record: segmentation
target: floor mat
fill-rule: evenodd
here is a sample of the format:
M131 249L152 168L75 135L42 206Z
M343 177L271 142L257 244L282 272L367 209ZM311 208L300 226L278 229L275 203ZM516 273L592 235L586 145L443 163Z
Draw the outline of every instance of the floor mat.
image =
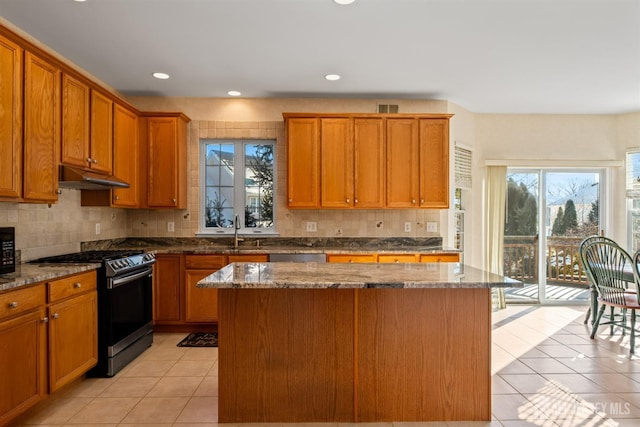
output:
M177 346L182 347L218 347L218 334L214 332L215 333L198 332L191 333L177 344Z

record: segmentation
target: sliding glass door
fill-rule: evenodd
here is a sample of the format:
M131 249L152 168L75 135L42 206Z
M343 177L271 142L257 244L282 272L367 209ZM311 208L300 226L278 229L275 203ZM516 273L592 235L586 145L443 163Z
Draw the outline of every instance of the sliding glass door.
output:
M585 303L589 298L587 279L579 259L578 248L580 241L586 236L600 233L601 228L602 196L601 192L603 173L599 170L591 170L509 169L507 175L507 186L504 249L504 270L506 275L524 281L525 288L506 291L507 302L539 302L544 303L563 302Z

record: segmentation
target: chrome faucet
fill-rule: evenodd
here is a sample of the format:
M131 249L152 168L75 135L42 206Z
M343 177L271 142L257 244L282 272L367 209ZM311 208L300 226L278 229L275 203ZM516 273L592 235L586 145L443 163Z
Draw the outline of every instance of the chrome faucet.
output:
M238 231L240 228L239 220L238 215L235 215L234 224L234 249L238 249L239 245L239 242L245 241L243 240L245 239L238 237Z

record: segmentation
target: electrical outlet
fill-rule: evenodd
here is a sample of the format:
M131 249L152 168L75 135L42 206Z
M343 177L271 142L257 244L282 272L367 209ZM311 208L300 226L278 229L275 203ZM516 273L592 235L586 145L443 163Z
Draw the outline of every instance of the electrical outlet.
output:
M336 229L336 233L335 231L336 236L338 236L342 235L343 232L341 228Z
M427 222L427 232L436 232L438 231L437 226L438 225L437 222Z
M111 214L111 220L114 221L116 220L117 216L116 212L114 210Z
M306 231L309 232L317 232L317 222L313 221L307 221L306 224Z
M404 231L407 232L411 232L411 222L405 222L404 225Z
M383 221L379 221L376 223L376 227L380 229L383 229Z
M96 235L100 235L101 233L101 225L100 223L96 223L95 228L95 233Z
M175 225L173 221L169 221L168 223L167 221L167 231L170 232L174 232L175 230Z

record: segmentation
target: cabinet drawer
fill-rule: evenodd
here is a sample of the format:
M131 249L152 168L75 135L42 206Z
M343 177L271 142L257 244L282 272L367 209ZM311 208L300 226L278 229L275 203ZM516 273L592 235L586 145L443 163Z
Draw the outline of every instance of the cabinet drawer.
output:
M416 254L378 254L378 263L413 263L417 262L417 258Z
M40 306L44 306L45 302L45 288L44 284L39 284L37 285L10 291L0 294L0 318L11 316L31 310Z
M220 269L226 265L226 257L223 255L187 255L185 258L185 268L190 269Z
M420 257L420 262L459 262L460 258L458 253L444 253L442 254L422 254Z
M327 262L340 263L376 263L376 255L374 254L327 254Z
M238 255L228 255L228 263L239 262L268 262L268 254L242 254Z
M57 301L75 295L96 289L96 270L66 277L61 279L49 282L48 293L49 302Z

